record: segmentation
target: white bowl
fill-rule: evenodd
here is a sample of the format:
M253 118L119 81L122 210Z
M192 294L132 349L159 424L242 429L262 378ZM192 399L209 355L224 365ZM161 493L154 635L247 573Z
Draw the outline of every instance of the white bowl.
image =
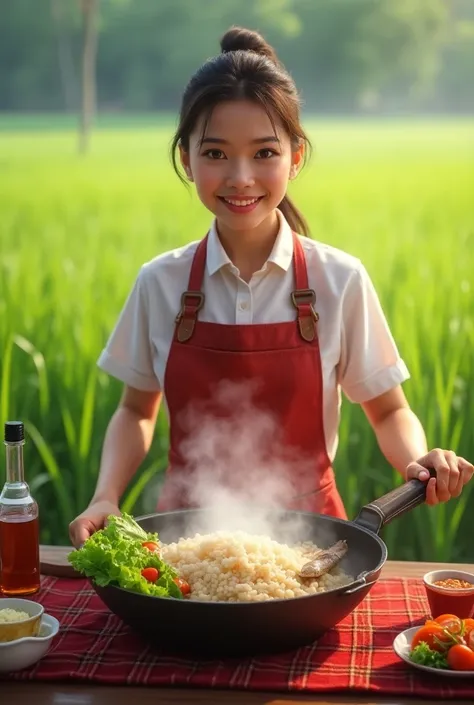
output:
M0 672L11 672L20 670L28 667L36 663L46 654L49 649L53 639L57 634L59 630L59 623L56 618L46 613L42 614L39 636L30 637L25 637L11 641L0 643Z
M436 668L416 663L410 660L409 655L411 651L411 644L414 636L420 628L420 626L410 628L397 635L393 642L393 649L398 656L409 665L415 668L432 674L438 676L445 676L457 678L473 678L474 674L474 670L464 671L459 671L447 669Z
M25 613L29 616L26 618L21 618L15 621L4 621L0 622L0 643L7 642L29 636L37 636L40 628L41 618L44 612L43 606L39 603L33 600L18 598L2 598L0 601L0 610L9 609Z

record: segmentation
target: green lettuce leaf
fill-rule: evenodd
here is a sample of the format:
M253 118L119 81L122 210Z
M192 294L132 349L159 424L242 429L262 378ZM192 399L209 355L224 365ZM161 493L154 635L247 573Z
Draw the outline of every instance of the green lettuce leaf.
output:
M107 520L107 524L105 530L111 540L123 538L127 538L139 540L140 542L158 540L158 536L155 532L154 534L148 533L128 514L125 513L120 516L110 515Z
M449 668L446 655L431 649L426 642L420 642L410 653L409 658L415 663L427 666L434 668L447 669Z
M144 541L159 541L158 534L145 532L130 515L124 514L121 518L113 515L108 517L106 526L89 537L80 549L71 552L68 556L68 560L77 571L91 579L99 586L103 587L111 584L131 591L147 595L182 599L183 595L174 580L178 575L176 570L162 560L159 555L142 546ZM148 567L155 567L161 575L156 583L151 583L141 575L141 571Z

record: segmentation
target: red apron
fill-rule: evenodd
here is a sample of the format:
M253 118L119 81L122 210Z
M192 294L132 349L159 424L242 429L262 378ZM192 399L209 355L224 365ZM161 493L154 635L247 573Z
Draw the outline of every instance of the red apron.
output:
M269 500L285 508L316 512L347 519L326 448L323 424L323 385L317 326L318 315L314 309L315 293L309 289L305 255L299 239L295 234L293 262L295 289L291 296L295 311L295 321L265 324L230 325L201 321L197 316L204 303L202 284L206 265L207 237L197 246L190 273L188 291L184 292L165 372L164 390L169 411L170 435L169 465L158 503L158 512L206 505L206 497L198 494L198 486L203 486L201 475L205 471L213 487L222 485L246 497L249 489L253 499ZM206 451L205 440L213 434L214 438ZM234 463L236 450L240 453L238 467ZM219 446L219 429L222 429L222 442ZM246 436L253 434L250 444Z

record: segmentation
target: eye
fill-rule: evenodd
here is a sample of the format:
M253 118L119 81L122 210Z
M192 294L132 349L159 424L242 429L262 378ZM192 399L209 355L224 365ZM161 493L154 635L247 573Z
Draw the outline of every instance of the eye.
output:
M225 156L222 150L216 149L211 149L204 152L203 155L208 157L213 160L216 160L225 158Z
M256 153L256 158L261 159L268 159L274 156L277 156L278 154L275 150L268 148L264 148L260 150Z

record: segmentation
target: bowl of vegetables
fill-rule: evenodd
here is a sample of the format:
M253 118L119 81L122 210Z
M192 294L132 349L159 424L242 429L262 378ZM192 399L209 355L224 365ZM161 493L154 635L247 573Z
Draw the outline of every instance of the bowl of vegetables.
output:
M474 677L474 619L470 618L462 619L453 614L443 614L434 619L429 619L421 626L408 629L397 636L393 643L394 652L403 660L410 665L421 670L444 676L463 677Z

